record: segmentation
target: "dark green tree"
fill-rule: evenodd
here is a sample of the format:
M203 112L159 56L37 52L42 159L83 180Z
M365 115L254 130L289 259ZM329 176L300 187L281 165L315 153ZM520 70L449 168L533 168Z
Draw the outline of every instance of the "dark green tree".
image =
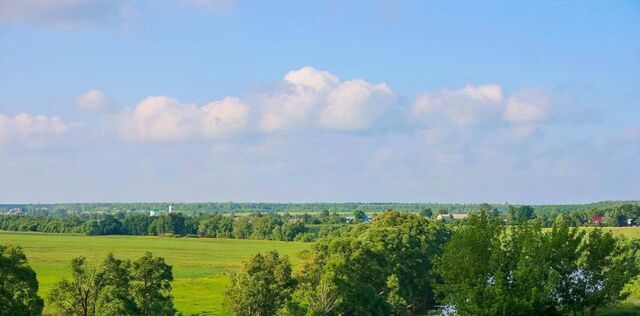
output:
M25 315L41 315L44 304L42 299L37 295L38 287L38 282L36 278L36 274L28 264L27 258L21 248L13 246L6 246L0 245L0 316Z
M354 219L355 219L359 222L361 222L365 220L367 216L365 212L361 210L355 210L353 213Z
M133 262L133 273L131 281L131 294L137 306L137 311L138 315L151 316L174 315L177 313L173 303L173 296L171 295L173 276L172 267L165 262L164 258L160 257L154 257L151 252L146 252L144 256Z
M113 315L130 316L137 315L137 306L131 295L131 264L129 260L124 260L118 259L109 253L101 265L101 274L104 285L100 291L96 305L96 315L106 316Z
M424 209L420 210L420 214L421 216L429 218L433 216L433 212L432 209L427 207L428 208L422 208Z

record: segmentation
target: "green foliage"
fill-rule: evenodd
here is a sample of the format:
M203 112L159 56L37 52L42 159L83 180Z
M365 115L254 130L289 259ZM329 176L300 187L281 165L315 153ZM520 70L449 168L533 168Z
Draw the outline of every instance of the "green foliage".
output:
M36 274L29 265L26 257L21 248L13 246L8 246L0 245L0 316L23 315L40 315L43 309L44 303L37 293L38 289L38 282L36 278Z
M424 208L420 210L420 216L421 214L424 218L425 217L429 218L433 216L433 212L431 208L427 207Z
M105 280L102 275L102 272L96 267L89 265L85 257L78 257L71 260L71 280L64 279L57 283L49 296L49 301L55 306L59 313L64 315L87 316L96 314L96 305L102 288L105 284Z
M294 274L299 284L294 295L296 302L305 308L309 314L388 315L392 310L405 312L409 309L422 311L434 305L435 299L432 288L434 279L431 273L432 259L439 255L441 246L449 238L448 233L442 223L430 222L423 217L413 214L394 212L385 212L376 218L371 225L356 225L349 229L338 230L333 234L317 243L308 251L304 252Z
M109 254L100 266L90 265L85 257L74 258L71 262L71 279L63 279L55 285L49 296L49 300L59 313L65 315L90 316L101 315L175 315L176 311L173 305L173 297L171 296L172 268L164 262L163 258L155 257L149 252L131 264L128 260L120 260Z
M388 292L387 297L387 302L391 308L392 314L397 315L407 315L407 302L401 294L401 288L399 280L397 276L394 274L387 279L387 288Z
M436 261L437 272L442 278L442 283L437 286L438 290L443 296L443 303L456 306L457 311L463 315L497 315L500 309L499 294L495 286L495 273L500 269L499 261L502 255L500 251L500 237L503 233L504 229L497 218L491 217L485 211L471 216L467 225L461 226L454 232L450 241L445 247L443 256Z
M173 304L173 296L171 295L173 276L172 267L165 262L164 258L160 257L154 257L151 252L146 252L144 256L133 262L133 274L131 280L131 294L137 306L138 315L151 316L174 315L176 311Z
M225 294L225 299L224 304L228 310L239 316L266 316L275 315L277 311L285 307L291 298L291 294L293 290L294 284L291 274L291 264L286 256L282 257L275 251L262 254L258 254L243 262L239 271L231 274L229 286Z
M560 216L549 233L544 233L539 223L528 222L512 227L507 231L494 216L482 212L471 217L468 224L458 227L437 264L437 270L443 278L437 288L443 297L443 303L454 306L460 315L549 315L590 311L593 316L597 309L625 299L628 295L623 288L638 274L635 250L622 240L600 229L591 230L587 236L584 230L569 227L566 220Z

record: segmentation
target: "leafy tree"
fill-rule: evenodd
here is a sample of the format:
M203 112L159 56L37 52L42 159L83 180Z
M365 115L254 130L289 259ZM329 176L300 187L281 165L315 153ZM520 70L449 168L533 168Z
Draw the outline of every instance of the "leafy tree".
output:
M131 296L131 264L129 260L123 260L115 258L110 252L105 259L101 267L101 274L104 285L100 292L96 305L96 315L102 315L106 316L111 315L132 316L137 314L137 307L135 302Z
M245 239L249 237L252 233L252 224L249 217L247 216L241 216L243 217L238 217L235 221L233 227L233 237L239 239Z
M43 308L43 300L37 295L38 287L38 282L36 278L36 274L28 264L27 258L24 254L21 248L13 246L6 246L0 245L0 316L23 315L41 315Z
M500 309L499 294L495 285L496 281L496 273L499 269L499 259L502 255L500 244L500 237L503 233L504 229L497 218L490 217L485 210L470 216L468 225L461 226L453 234L450 241L445 247L443 256L437 260L437 269L442 278L442 283L436 287L443 296L443 303L455 306L458 312L463 315L497 315Z
M306 230L304 223L288 221L284 222L280 228L281 236L280 240L290 241L295 239L297 235L304 233Z
M421 209L420 214L421 216L429 218L433 216L433 212L432 209L427 207L428 208L425 208Z
M407 315L407 302L401 294L401 289L399 280L396 275L391 275L387 280L387 287L388 291L387 298L387 303L391 306L391 310L394 315Z
M78 257L71 260L71 280L63 279L56 284L49 295L50 302L58 309L61 314L83 316L91 316L96 314L96 306L100 292L105 284L105 279L102 272L96 267L88 264L85 257Z
M365 212L361 210L355 210L353 213L354 219L359 220L357 221L361 222L365 220L367 216Z
M275 216L271 215L262 215L260 216L256 216L251 218L252 222L252 232L251 237L257 239L273 239L273 231L282 225L281 221Z
M294 281L291 275L291 266L287 256L281 257L276 251L273 251L262 254L258 254L243 262L239 271L231 274L229 286L225 294L224 306L236 315L243 316L266 316L275 315L277 311L285 307L290 300L294 285Z
M356 225L351 229L341 232L338 237L323 240L301 255L301 260L294 273L299 285L294 299L311 313L325 314L330 313L352 315L388 315L392 310L405 312L409 309L422 312L436 303L432 287L434 280L431 271L434 257L439 255L442 244L449 238L441 223L430 222L423 217L413 214L390 211L382 214L370 225Z
M142 315L175 315L176 311L173 307L173 300L170 294L172 277L171 267L165 264L163 258L153 257L151 253L147 253L132 264L129 260L120 260L109 254L100 266L90 265L84 257L73 258L71 262L72 275L70 280L64 279L57 283L50 294L49 299L60 314L67 315L89 316L100 315L121 315L125 316Z
M572 304L569 309L582 312L586 309L590 314L595 316L598 308L618 302L627 298L629 293L624 291L625 285L638 275L638 268L635 261L636 257L635 250L631 248L629 244L613 236L611 232L604 232L600 229L594 229L589 232L585 241L581 244L580 249L582 255L578 261L578 267L571 275L569 280L571 287Z
M176 314L171 293L172 287L171 283L173 279L172 267L165 262L164 258L160 257L154 257L151 252L146 252L144 256L133 262L133 275L131 281L131 294L138 308L138 315L151 316L172 315Z

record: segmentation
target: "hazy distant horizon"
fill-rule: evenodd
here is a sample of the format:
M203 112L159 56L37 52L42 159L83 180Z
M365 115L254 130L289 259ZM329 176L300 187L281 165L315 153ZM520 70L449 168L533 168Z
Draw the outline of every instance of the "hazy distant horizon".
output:
M273 202L229 201L145 201L133 201L111 202L32 202L10 203L0 202L0 206L15 205L45 205L68 204L209 204L271 204L286 205L291 204L295 205L324 204L332 205L347 204L430 204L453 205L457 204L462 205L478 205L482 204L499 205L528 205L532 206L543 205L586 205L611 202L620 202L639 203L640 199L632 200L607 200L586 202L566 203L527 203L505 202L418 202L414 201L398 202L373 202L353 201L331 202L322 201L310 202Z

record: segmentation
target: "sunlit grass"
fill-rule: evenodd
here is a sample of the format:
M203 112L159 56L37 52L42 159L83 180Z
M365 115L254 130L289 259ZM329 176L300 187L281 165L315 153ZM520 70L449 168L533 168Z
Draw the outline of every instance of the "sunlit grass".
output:
M214 239L204 238L168 238L140 236L86 236L82 235L0 232L0 243L20 245L28 256L31 265L37 273L40 284L40 294L45 298L56 281L70 273L69 264L71 259L78 256L84 256L93 261L102 260L107 253L111 252L118 257L131 259L139 257L146 251L151 251L155 255L164 257L167 262L173 266L175 280L173 292L177 308L184 314L220 315L224 313L221 308L223 293L227 280L226 273L238 267L241 261L256 253L272 250L277 250L295 260L298 253L311 245L306 243L253 240Z

